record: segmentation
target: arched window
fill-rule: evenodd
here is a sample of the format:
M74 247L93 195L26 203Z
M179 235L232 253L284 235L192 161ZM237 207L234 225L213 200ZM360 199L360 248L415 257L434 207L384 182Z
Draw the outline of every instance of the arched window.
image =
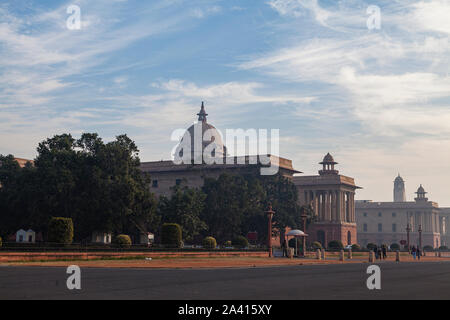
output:
M347 243L348 245L352 245L352 238L351 233L352 232L348 231L347 236Z

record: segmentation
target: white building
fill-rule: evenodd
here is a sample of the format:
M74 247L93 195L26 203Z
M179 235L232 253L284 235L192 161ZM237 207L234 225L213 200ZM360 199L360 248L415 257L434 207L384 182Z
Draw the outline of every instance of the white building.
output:
M21 229L20 230L16 232L16 242L25 243L35 243L36 239L36 234L33 230L29 229L28 231Z
M112 239L112 235L111 233L99 232L94 232L92 235L92 243L105 244L111 244Z

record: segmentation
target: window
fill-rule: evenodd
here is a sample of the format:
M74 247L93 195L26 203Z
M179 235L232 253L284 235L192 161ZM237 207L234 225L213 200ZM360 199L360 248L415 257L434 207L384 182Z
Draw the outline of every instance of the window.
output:
M154 188L158 188L158 180L153 180L152 183L152 187Z
M365 217L367 217L367 212L364 212L363 215Z
M396 224L392 224L392 232L397 232L397 229Z
M378 225L378 232L382 232L382 225L380 222Z
M178 187L181 183L181 179L176 179L176 184Z
M366 223L364 224L363 225L363 231L366 232L368 231L368 227Z
M382 213L380 211L378 214L378 217L382 217Z
M396 212L392 213L392 217L396 217L396 213L394 213Z

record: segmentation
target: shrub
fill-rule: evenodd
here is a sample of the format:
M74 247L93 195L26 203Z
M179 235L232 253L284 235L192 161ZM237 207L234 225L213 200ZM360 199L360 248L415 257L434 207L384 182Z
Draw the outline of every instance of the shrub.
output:
M52 217L49 224L48 231L48 241L54 243L67 245L72 243L73 239L74 232L73 223L71 218L56 217Z
M360 245L356 244L354 244L351 246L352 250L352 251L356 252L361 250L361 249Z
M225 246L223 247L231 247L232 245L232 241L228 240L226 241L225 241L223 245Z
M182 232L181 228L178 224L172 223L166 223L162 225L161 236L161 240L162 244L168 247L171 247L178 248L182 247Z
M328 245L329 249L334 250L342 250L344 247L341 241L337 240L333 240L331 241L330 241Z
M368 243L366 247L367 247L368 250L373 251L373 249L377 247L377 245L373 243Z
M400 245L396 243L392 243L390 246L390 249L395 251L400 250Z
M218 246L217 245L216 239L210 236L206 237L205 237L202 242L203 247L207 249L214 249Z
M234 238L232 242L233 246L237 247L238 248L243 248L248 247L248 241L246 237L242 236L236 236L238 237Z
M2 247L2 238L0 236L0 247Z
M128 248L131 246L132 242L129 236L124 234L119 234L121 235L117 235L114 239L114 244L122 248Z
M435 249L431 246L429 245L425 245L423 249L426 251L432 251Z
M323 248L321 243L316 241L312 243L312 247L314 250L321 249Z
M446 246L441 246L440 245L439 250L443 251L447 251L448 249L448 247Z

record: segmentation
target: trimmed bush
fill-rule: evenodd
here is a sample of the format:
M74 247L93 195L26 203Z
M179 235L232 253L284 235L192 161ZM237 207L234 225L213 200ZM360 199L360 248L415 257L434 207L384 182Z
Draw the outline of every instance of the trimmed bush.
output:
M162 225L161 236L161 243L165 246L174 248L178 248L182 247L183 242L182 241L182 232L181 228L178 224L174 223L166 223Z
M243 248L248 247L248 241L246 237L242 236L238 236L232 241L232 245L238 248Z
M390 245L390 249L396 251L401 249L399 248L401 248L399 244L395 243L393 243Z
M48 241L54 243L67 245L72 243L73 239L74 232L73 223L71 218L57 217L52 217L49 224L48 231Z
M132 242L130 237L129 236L124 234L120 234L115 237L113 243L119 247L123 248L127 248L131 247Z
M206 237L205 237L202 242L203 247L207 249L215 249L217 246L217 242L215 238L210 236Z
M224 247L231 247L232 245L232 241L229 240L224 242Z
M448 247L446 246L441 246L440 245L439 250L443 251L447 251L448 249Z
M314 250L321 249L323 248L321 243L316 241L312 243L312 247Z
M2 238L0 236L0 247L2 247Z
M426 251L434 251L434 248L432 247L433 246L427 245L422 248Z
M368 250L373 251L373 249L377 247L377 245L373 243L368 243L366 247L367 247Z
M352 251L356 252L361 250L361 249L360 245L356 244L353 244L351 247Z
M329 242L328 247L331 250L342 250L344 247L341 241L337 240L333 240Z

